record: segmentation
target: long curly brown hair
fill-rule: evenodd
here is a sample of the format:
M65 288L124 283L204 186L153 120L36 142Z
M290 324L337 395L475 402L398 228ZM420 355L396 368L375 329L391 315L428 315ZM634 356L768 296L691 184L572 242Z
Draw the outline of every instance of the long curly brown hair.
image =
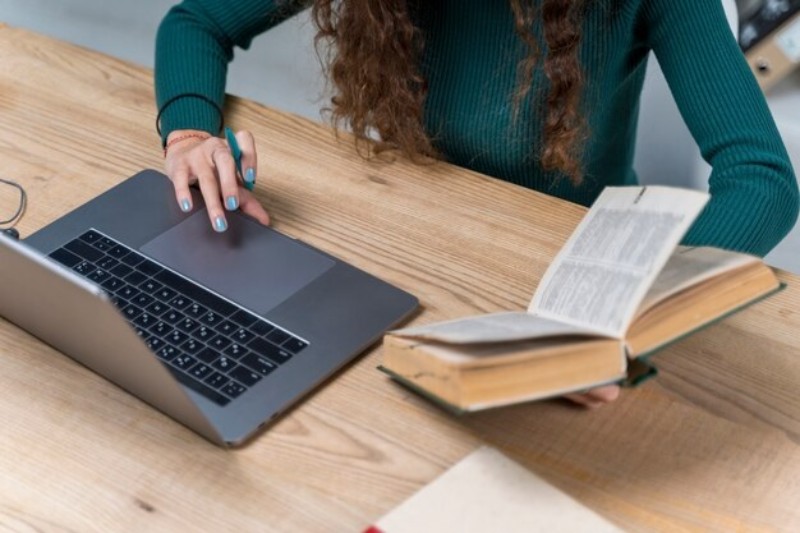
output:
M417 161L440 157L423 124L423 109L427 88L419 67L424 47L423 35L413 23L407 0L313 0L312 17L318 28L317 44L327 44L327 73L335 88L330 110L334 126L345 123L352 129L358 146L368 145L377 153L389 150L399 150ZM582 181L581 151L587 135L584 117L579 108L583 84L583 75L578 55L586 0L542 0L540 14L536 13L535 0L509 0L516 30L529 52L517 65L517 87L512 97L515 116L532 88L534 72L540 60L541 42L534 31L537 15L541 20L541 34L546 48L542 68L549 82L542 128L544 141L539 157L543 169L562 171L576 185Z

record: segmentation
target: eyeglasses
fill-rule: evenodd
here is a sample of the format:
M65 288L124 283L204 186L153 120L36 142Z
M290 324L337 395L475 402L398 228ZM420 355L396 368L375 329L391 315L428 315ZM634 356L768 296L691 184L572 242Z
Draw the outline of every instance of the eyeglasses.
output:
M17 209L10 218L0 220L0 229L4 226L9 225L7 226L12 227L23 217L27 203L27 194L24 188L19 184L13 181L1 178L0 179L0 183L7 186L18 190L19 194L19 201Z

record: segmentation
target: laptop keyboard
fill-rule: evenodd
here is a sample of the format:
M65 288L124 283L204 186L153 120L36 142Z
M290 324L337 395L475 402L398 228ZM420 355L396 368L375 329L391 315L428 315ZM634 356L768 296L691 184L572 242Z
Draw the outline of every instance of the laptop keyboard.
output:
M141 338L180 382L221 406L225 406L308 346L307 342L216 295L183 277L176 274L128 247L94 230L90 230L50 254L51 258L103 288Z

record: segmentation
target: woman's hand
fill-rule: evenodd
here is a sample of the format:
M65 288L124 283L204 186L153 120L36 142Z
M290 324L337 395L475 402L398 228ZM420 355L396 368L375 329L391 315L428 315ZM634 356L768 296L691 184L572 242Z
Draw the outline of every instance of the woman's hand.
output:
M192 209L192 197L189 190L190 185L198 183L206 206L211 224L215 231L224 232L228 226L225 211L233 211L240 208L245 213L265 225L269 224L269 215L251 193L244 188L237 176L236 165L226 140L218 137L209 136L206 132L194 130L175 130L167 137L166 171L174 186L177 201L182 211L187 212ZM238 131L235 136L242 152L242 169L249 181L254 181L257 164L257 157L253 135L247 131Z
M591 389L583 393L566 394L564 397L576 403L584 406L593 409L612 402L617 399L620 393L620 387L617 385L608 385Z

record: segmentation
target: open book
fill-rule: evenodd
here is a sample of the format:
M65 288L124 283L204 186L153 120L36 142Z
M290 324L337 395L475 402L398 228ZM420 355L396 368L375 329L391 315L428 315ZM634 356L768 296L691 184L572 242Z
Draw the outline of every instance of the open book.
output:
M708 200L706 192L651 186L606 188L589 211L543 276L526 312L493 313L399 330L385 335L381 369L400 382L459 411L470 411L559 395L627 379L633 381L654 371L644 362L647 355L684 336L782 288L773 271L757 257L712 248L677 245Z

